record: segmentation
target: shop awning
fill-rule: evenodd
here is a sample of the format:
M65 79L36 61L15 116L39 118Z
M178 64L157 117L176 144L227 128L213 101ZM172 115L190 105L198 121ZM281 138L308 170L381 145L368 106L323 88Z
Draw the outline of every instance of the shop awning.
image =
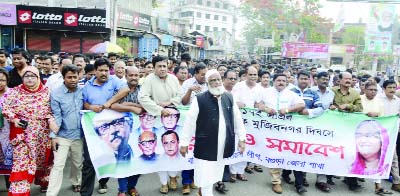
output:
M174 41L180 43L194 47L199 47L195 45L187 42L182 41L175 39L174 40Z

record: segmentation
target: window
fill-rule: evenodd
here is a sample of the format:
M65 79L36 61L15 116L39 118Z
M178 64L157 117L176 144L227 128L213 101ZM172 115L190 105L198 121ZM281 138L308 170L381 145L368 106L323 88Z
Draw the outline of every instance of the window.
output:
M222 28L222 31L226 31L226 28Z
M201 18L202 16L203 15L199 12L197 12L197 18Z
M220 4L217 2L215 2L215 6L216 8L220 8Z
M214 20L218 20L219 16L218 15L214 15Z
M201 25L196 25L196 30L201 30Z
M223 6L224 9L228 9L228 4L226 3L224 3Z
M207 1L207 6L210 7L211 6L211 2L209 1Z
M205 32L209 32L210 31L210 27L209 26L205 26Z
M222 19L222 21L227 21L227 17L225 16L223 16Z
M202 5L202 0L197 0L197 4L200 5Z
M218 27L214 27L213 30L214 31L218 31Z
M189 17L193 16L193 11L188 11L186 12L181 12L179 16L182 17Z
M211 14L210 16L210 14L206 14L206 19L210 19Z

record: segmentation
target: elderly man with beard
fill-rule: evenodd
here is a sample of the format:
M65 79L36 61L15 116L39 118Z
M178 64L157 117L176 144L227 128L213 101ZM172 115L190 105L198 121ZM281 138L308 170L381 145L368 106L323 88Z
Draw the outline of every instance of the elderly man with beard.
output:
M292 91L287 88L287 75L278 73L273 76L273 87L264 90L260 95L257 101L257 106L260 110L272 115L278 113L282 115L288 114L290 112L299 112L304 110L305 106L304 102L301 97ZM281 181L280 176L282 169L276 168L269 169L271 175L272 181L273 187L272 185L272 190L276 193L281 194L282 192Z
M348 72L344 72L339 75L340 82L339 80L339 86L333 87L332 90L335 94L333 105L329 106L331 110L336 110L347 112L360 112L364 109L362 109L361 99L359 93L351 87L352 79L352 75ZM349 190L356 192L360 192L362 190L362 186L358 184L357 179L356 177L347 177L346 176L345 181L348 186Z
M126 83L124 83L120 80L114 76L110 76L110 69L111 65L109 61L100 57L99 59L95 61L94 66L96 71L96 75L89 80L85 85L83 89L83 93L84 109L91 110L97 113L101 112L104 109L110 109L112 105L120 100L125 97L129 93L129 89ZM95 179L95 172L89 154L86 142L84 142L84 161L82 173L83 178L81 188L81 196L89 196L93 194L94 183ZM108 178L104 178L99 180L99 187L98 191L101 195L107 192L107 186Z
M222 179L225 164L224 159L232 156L235 150L235 140L239 140L238 147L242 154L245 149L245 141L246 133L240 111L232 95L224 90L220 73L213 69L206 72L206 80L209 88L206 92L198 94L193 100L186 117L181 138L181 146L180 151L182 156L186 156L191 138L194 134L196 140L194 148L194 174L195 184L200 187L199 191L197 195L204 196L212 196L212 185ZM222 186L218 182L216 186ZM208 111L216 111L211 113Z

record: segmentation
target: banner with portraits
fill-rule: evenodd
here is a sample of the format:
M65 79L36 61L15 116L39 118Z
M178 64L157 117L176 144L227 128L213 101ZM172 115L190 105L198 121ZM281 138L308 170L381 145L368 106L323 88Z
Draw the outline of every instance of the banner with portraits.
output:
M312 119L297 114L279 115L269 115L256 109L246 108L241 110L243 120L246 130L246 151L242 154L237 151L231 157L224 160L226 165L244 161L256 163L271 168L282 168L313 173L379 179L388 178L395 149L398 130L398 116L392 116L372 118L360 113L344 113L336 111L327 111L322 115ZM188 156L182 157L179 152L179 141L188 108L169 108L171 115L162 117L156 117L145 113L140 115L129 113L121 113L110 110L105 110L100 113L96 113L89 111L84 112L82 119L83 128L91 159L97 174L98 178L109 177L121 178L137 174L142 174L160 171L179 171L194 168L193 164L196 160L193 156L193 150L195 146L195 140L192 136Z

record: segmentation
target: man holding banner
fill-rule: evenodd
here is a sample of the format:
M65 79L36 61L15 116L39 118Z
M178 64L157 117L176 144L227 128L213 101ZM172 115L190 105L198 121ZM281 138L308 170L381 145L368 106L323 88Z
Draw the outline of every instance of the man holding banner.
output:
M319 96L316 91L309 89L310 83L310 73L304 70L298 73L297 78L297 87L291 90L301 97L303 98L305 105L305 109L299 112L301 115L305 115L309 117L309 118L313 118L318 116L322 114L324 110L323 109L321 101ZM307 191L303 186L308 186L306 179L306 173L301 171L294 170L293 172L295 176L295 183L296 191L301 194ZM286 173L290 173L283 169L282 176Z
M221 77L218 71L213 69L206 72L206 79L209 90L198 95L193 99L192 104L187 114L185 123L183 129L181 141L181 152L182 156L186 156L189 144L193 135L195 135L194 160L195 184L200 187L197 196L212 196L212 185L222 179L225 163L224 158L228 158L232 156L235 150L235 139L239 140L238 146L241 153L243 153L245 146L245 131L240 111L231 94L224 91Z
M396 96L395 96L397 85L395 81L393 80L386 80L383 84L384 91L384 95L381 98L383 102L384 106L384 116L395 115L399 115L400 113L400 99ZM395 191L400 192L400 182L399 169L398 156L396 151L395 150L393 157L392 165L391 169L392 181L393 185L392 185L391 189Z
M355 90L351 88L352 76L353 75L348 72L344 72L339 75L340 82L339 86L332 89L335 94L335 96L333 104L330 108L330 109L334 110L338 109L336 110L347 112L360 112L362 111L362 107L361 100L359 93ZM360 192L362 188L362 186L358 184L357 179L356 177L346 177L345 180L348 186L350 191Z
M305 107L304 101L295 93L286 88L287 86L287 76L284 74L275 74L273 77L273 87L268 89L264 90L260 96L257 101L257 105L258 109L267 113L273 115L277 113L284 115L290 112L298 112L302 111ZM272 185L273 183L272 189L275 193L282 194L281 180L280 178L282 169L276 168L270 168L270 172L272 180Z
M381 141L381 138L387 137L387 133L384 135L382 130L379 137L375 137L373 136L368 138L363 136L371 133L376 134L376 128L380 128L381 126L373 120L361 122L358 126L360 128L356 130L356 143L358 151L358 155L356 160L352 168L352 172L355 171L354 173L358 173L357 166L365 165L362 170L366 174L368 170L371 171L378 171L382 169L382 165L384 162L384 157L385 157L387 148L382 148L388 145L388 141ZM367 82L365 85L365 94L360 96L363 109L363 113L370 117L378 117L384 115L384 105L382 99L376 97L377 93L377 84L375 83ZM375 194L391 194L393 193L381 187L381 179L374 180L375 184ZM358 164L362 162L364 164ZM360 129L364 127L367 128Z
M170 106L176 106L180 105L182 96L183 95L181 87L177 78L173 75L168 73L167 62L168 58L161 56L156 56L152 58L152 63L155 68L154 73L152 73L146 77L141 89L139 93L139 102L143 107L150 115L157 116L161 116L170 118L177 117L173 110L165 107ZM177 171L163 171L159 173L160 180L162 185L160 189L161 193L165 194L169 192L169 188L175 190L177 187L177 182L176 177L178 173ZM169 186L166 184L169 182L164 180L170 178ZM157 136L155 135L152 137L157 138Z
M112 104L116 103L118 101L123 98L128 94L129 90L128 86L116 77L114 76L110 76L110 72L111 64L108 60L101 58L94 63L94 66L97 74L90 80L86 83L82 91L84 104L84 109L91 110L97 113L99 113L105 109L110 108ZM95 171L92 162L90 158L87 144L85 139L83 147L84 153L84 160L82 172L83 180L82 178L81 192L81 196L89 196L93 194L94 183L95 179ZM110 178L99 179L99 187L98 191L101 195L107 192L107 183Z

